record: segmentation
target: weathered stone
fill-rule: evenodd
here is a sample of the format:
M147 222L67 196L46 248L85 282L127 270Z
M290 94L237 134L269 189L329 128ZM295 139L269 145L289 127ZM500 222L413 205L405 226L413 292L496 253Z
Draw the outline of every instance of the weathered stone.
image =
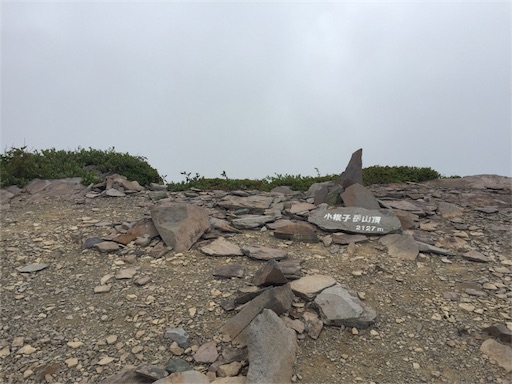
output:
M138 286L143 286L147 284L151 281L151 277L149 276L143 276L139 278L137 278L134 282L134 284Z
M126 195L125 193L119 190L114 188L109 188L111 189L106 189L105 194L110 197L125 197Z
M509 344L512 343L512 331L505 326L505 325L497 323L483 329L483 331L487 332L490 335L504 342Z
M489 214L495 213L499 212L499 210L497 206L490 206L486 207L479 207L475 208L475 210L481 212Z
M288 256L288 252L286 250L278 249L273 248L264 246L243 246L242 249L243 254L251 258L259 260L269 260L273 259L278 260L286 258Z
M298 279L302 277L301 264L301 260L296 260L287 258L282 260L278 261L278 267L284 275L288 280L293 280Z
M362 174L362 148L353 153L349 162L344 172L340 176L338 181L340 185L344 188L346 188L356 183L363 185Z
M504 345L498 342L493 339L487 339L481 344L480 351L485 354L492 359L495 360L498 365L503 368L508 372L512 371L512 347Z
M374 234L379 234L379 235L401 231L401 225L399 220L391 211L385 210L367 210L363 208L351 207L328 208L321 206L316 210L311 212L308 218L308 221L327 231L342 231L351 233Z
M128 384L126 383L135 384L146 384L153 383L154 380L146 378L137 374L135 371L136 367L132 365L128 365L121 370L117 373L108 377L100 382L98 384Z
M115 252L121 249L120 245L118 243L111 241L102 241L104 242L96 243L94 247L98 249L101 253Z
M231 226L229 222L226 220L210 217L209 220L212 228L218 230L222 232L231 233L240 233L240 230L237 229Z
M219 201L218 205L226 209L231 210L248 209L252 213L262 213L272 205L274 198L270 196L263 196L259 195L251 196L244 196L240 197L238 196L228 195Z
M417 242L417 243L419 247L419 252L426 253L428 253L439 254L447 256L455 256L455 253L451 251L441 248L425 243L418 241Z
M249 364L249 369L247 375L247 383L259 383L263 384L274 383L291 383L291 379L293 374L293 367L297 346L296 336L294 331L286 327L282 320L272 310L264 309L262 313L255 318L251 323L249 327L248 340Z
M418 227L418 224L419 216L413 213L398 209L393 209L392 211L399 220L401 224L402 229L405 230Z
M347 245L351 243L369 242L369 239L367 236L363 235L353 235L342 233L334 233L332 236L332 241L336 244Z
M463 208L460 207L453 204L442 201L438 203L438 211L444 219L445 218L451 218L461 216L463 213Z
M187 348L189 345L190 341L190 337L188 333L182 328L180 327L176 327L178 328L168 328L166 329L164 334L164 338L173 340L174 341L182 348Z
M158 380L167 376L168 376L169 373L165 370L157 366L147 364L143 364L135 368L135 373L142 377L147 379L152 380L151 382Z
M89 249L94 247L95 245L100 243L104 241L104 240L98 237L94 237L90 238L87 238L84 242L82 247L85 249Z
M219 367L216 372L217 372L218 376L223 377L233 377L238 375L240 371L244 364L243 363L238 361L235 361L228 364L224 364L220 366Z
M228 278L234 277L241 278L244 276L245 267L243 265L237 264L230 264L226 265L223 265L215 268L213 275L217 277Z
M193 366L186 361L182 359L175 357L170 359L167 363L165 367L165 370L169 373L179 372L183 372L193 370Z
M143 237L149 239L151 239L159 235L159 233L154 224L151 218L145 218L140 220L131 227L126 233L115 236L112 240L113 241L126 245L132 241L136 240L138 238Z
M323 323L316 312L306 311L303 316L305 323L305 329L309 337L315 340L318 338L323 328Z
M263 266L256 271L253 279L253 283L257 286L282 285L287 283L288 281L279 267L277 261L273 259L266 262Z
M124 176L116 174L106 177L105 181L106 185L105 189L109 189L116 188L116 186L119 186L126 190L139 191L145 190L137 181L130 181Z
M314 299L318 293L331 286L335 284L336 280L332 277L327 275L321 275L317 274L315 275L308 275L297 280L292 281L290 284L292 291L298 296L305 300L309 301Z
M258 228L266 224L275 220L275 216L271 215L245 215L231 221L233 225L237 228L244 229L253 229Z
M379 242L385 245L388 249L388 253L390 256L399 258L405 260L415 260L418 255L419 251L419 246L418 244L411 235L403 234L390 234L380 238Z
M258 296L266 290L270 289L270 287L264 287L250 286L245 289L240 289L240 290L243 294L234 299L234 303L238 305L244 304L252 300Z
M111 291L112 285L110 284L106 284L104 285L100 285L95 287L94 289L94 293L107 293Z
M209 384L246 384L247 380L246 376L236 376L232 377L227 377L217 378Z
M266 225L272 229L275 229L274 233L274 237L281 239L315 243L319 241L318 236L316 233L314 226L306 222L293 222L286 220L282 220L282 225L277 225L273 227L269 224Z
M376 316L376 312L371 308L362 303L359 298L353 296L345 289L338 284L324 290L315 298L314 303L318 308L323 321L327 325L344 326L360 328L367 328L374 323Z
M348 207L359 207L371 210L375 210L380 208L379 202L377 200L371 192L361 184L355 183L346 188L342 194L341 192L341 197L345 206Z
M309 203L299 202L295 202L291 204L290 208L286 209L285 211L290 214L295 215L302 214L310 211L311 210L316 208L316 205Z
M200 248L201 252L207 255L212 256L243 256L244 254L239 246L226 240L222 236L209 244Z
M116 273L115 278L119 280L120 279L129 279L133 278L136 274L137 272L136 268L125 268L120 270Z
M386 205L392 208L404 211L421 212L423 212L422 209L415 204L405 200L386 200Z
M208 377L202 373L194 370L188 370L190 371L177 372L173 373L166 377L153 382L153 384L210 384Z
M202 344L195 353L193 357L196 362L201 363L212 363L216 361L218 357L217 346L215 342L212 341Z
M23 273L31 273L40 271L45 269L49 267L49 264L41 263L31 263L33 264L24 265L26 266L16 268L17 271Z
M168 246L173 247L174 251L179 252L189 250L192 246L210 226L207 211L203 208L195 205L183 203L168 203L165 205L154 206L151 210L151 215L154 224L163 240Z
M277 314L281 314L289 310L291 306L293 298L293 294L290 288L290 284L286 284L284 285L266 290L254 299L247 303L237 315L226 322L221 329L221 332L229 335L234 340L264 308L270 309Z
M461 255L464 259L475 262L478 262L485 263L490 261L488 257L477 251L471 250L473 251L470 251Z
M282 317L282 319L287 327L294 330L298 333L300 334L304 332L305 328L305 324L301 321L297 319L292 319L288 317L284 316L286 317Z

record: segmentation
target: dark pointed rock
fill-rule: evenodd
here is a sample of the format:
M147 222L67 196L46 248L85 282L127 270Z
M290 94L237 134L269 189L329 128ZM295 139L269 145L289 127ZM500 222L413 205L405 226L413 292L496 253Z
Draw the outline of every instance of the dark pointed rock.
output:
M151 210L151 215L153 222L161 237L168 246L173 247L174 251L180 252L189 250L192 246L210 226L206 209L195 205L184 203L167 203L163 205L154 206Z
M264 308L270 309L278 315L290 310L293 299L293 294L288 283L281 286L268 289L254 299L247 303L238 314L226 322L219 332L227 334L234 340L250 323Z
M282 285L287 283L288 281L279 267L277 261L273 259L266 262L263 266L256 271L253 279L253 283L258 286Z
M344 172L340 176L339 180L339 184L344 188L357 183L363 185L362 172L362 154L363 150L360 149L353 153L349 162Z

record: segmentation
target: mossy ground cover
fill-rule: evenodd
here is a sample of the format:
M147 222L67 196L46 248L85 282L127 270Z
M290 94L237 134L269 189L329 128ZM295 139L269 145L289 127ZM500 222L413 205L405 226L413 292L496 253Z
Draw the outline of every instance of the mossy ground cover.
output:
M130 180L135 180L144 186L154 183L165 182L156 169L150 166L145 157L116 152L114 148L106 150L88 149L80 148L74 151L70 151L51 149L28 151L25 147L8 149L0 157L0 186L17 185L22 187L35 178L46 179L53 179L71 177L81 177L83 185L102 182L104 176L115 173L126 176ZM289 186L292 190L305 191L314 183L336 180L340 175L329 175L321 176L317 170L317 176L278 174L261 179L230 179L224 170L219 178L206 178L197 173L193 174L185 171L180 173L186 177L184 181L167 183L170 191L180 191L196 188L202 190L229 190L248 189L268 191L277 186ZM363 181L364 185L411 182L420 182L440 178L440 174L431 168L407 166L372 166L363 169Z

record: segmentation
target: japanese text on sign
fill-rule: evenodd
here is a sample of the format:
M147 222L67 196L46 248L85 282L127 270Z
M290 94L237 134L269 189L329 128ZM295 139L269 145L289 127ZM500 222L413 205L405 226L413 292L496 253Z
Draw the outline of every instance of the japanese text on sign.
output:
M331 213L327 213L324 215L324 219L342 222L363 223L380 224L381 220L381 216L373 216L354 214L356 215L345 214Z

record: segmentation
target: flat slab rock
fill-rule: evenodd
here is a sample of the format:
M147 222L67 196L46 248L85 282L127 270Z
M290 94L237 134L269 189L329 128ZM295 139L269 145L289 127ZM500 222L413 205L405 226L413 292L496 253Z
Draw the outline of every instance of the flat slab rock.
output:
M317 295L319 293L325 289L336 284L336 280L332 276L324 275L317 274L315 275L309 275L293 281L289 284L293 292L293 293L305 300L309 301L314 299Z
M345 207L329 208L322 206L316 210L311 211L308 221L316 225L326 231L342 231L350 233L371 234L381 235L391 233L401 232L401 224L399 220L392 211L383 209L379 210L369 210L357 207Z
M288 252L285 250L277 249L269 247L263 246L242 246L242 253L251 258L259 260L272 260L270 259L280 260L285 258L288 256Z
M222 236L209 244L200 248L201 252L207 255L212 256L243 256L244 254L239 246L226 240Z
M327 325L355 327L364 329L373 324L376 317L376 311L362 303L359 298L353 296L344 288L341 285L337 284L324 290L315 298L314 303L319 310L323 322Z

